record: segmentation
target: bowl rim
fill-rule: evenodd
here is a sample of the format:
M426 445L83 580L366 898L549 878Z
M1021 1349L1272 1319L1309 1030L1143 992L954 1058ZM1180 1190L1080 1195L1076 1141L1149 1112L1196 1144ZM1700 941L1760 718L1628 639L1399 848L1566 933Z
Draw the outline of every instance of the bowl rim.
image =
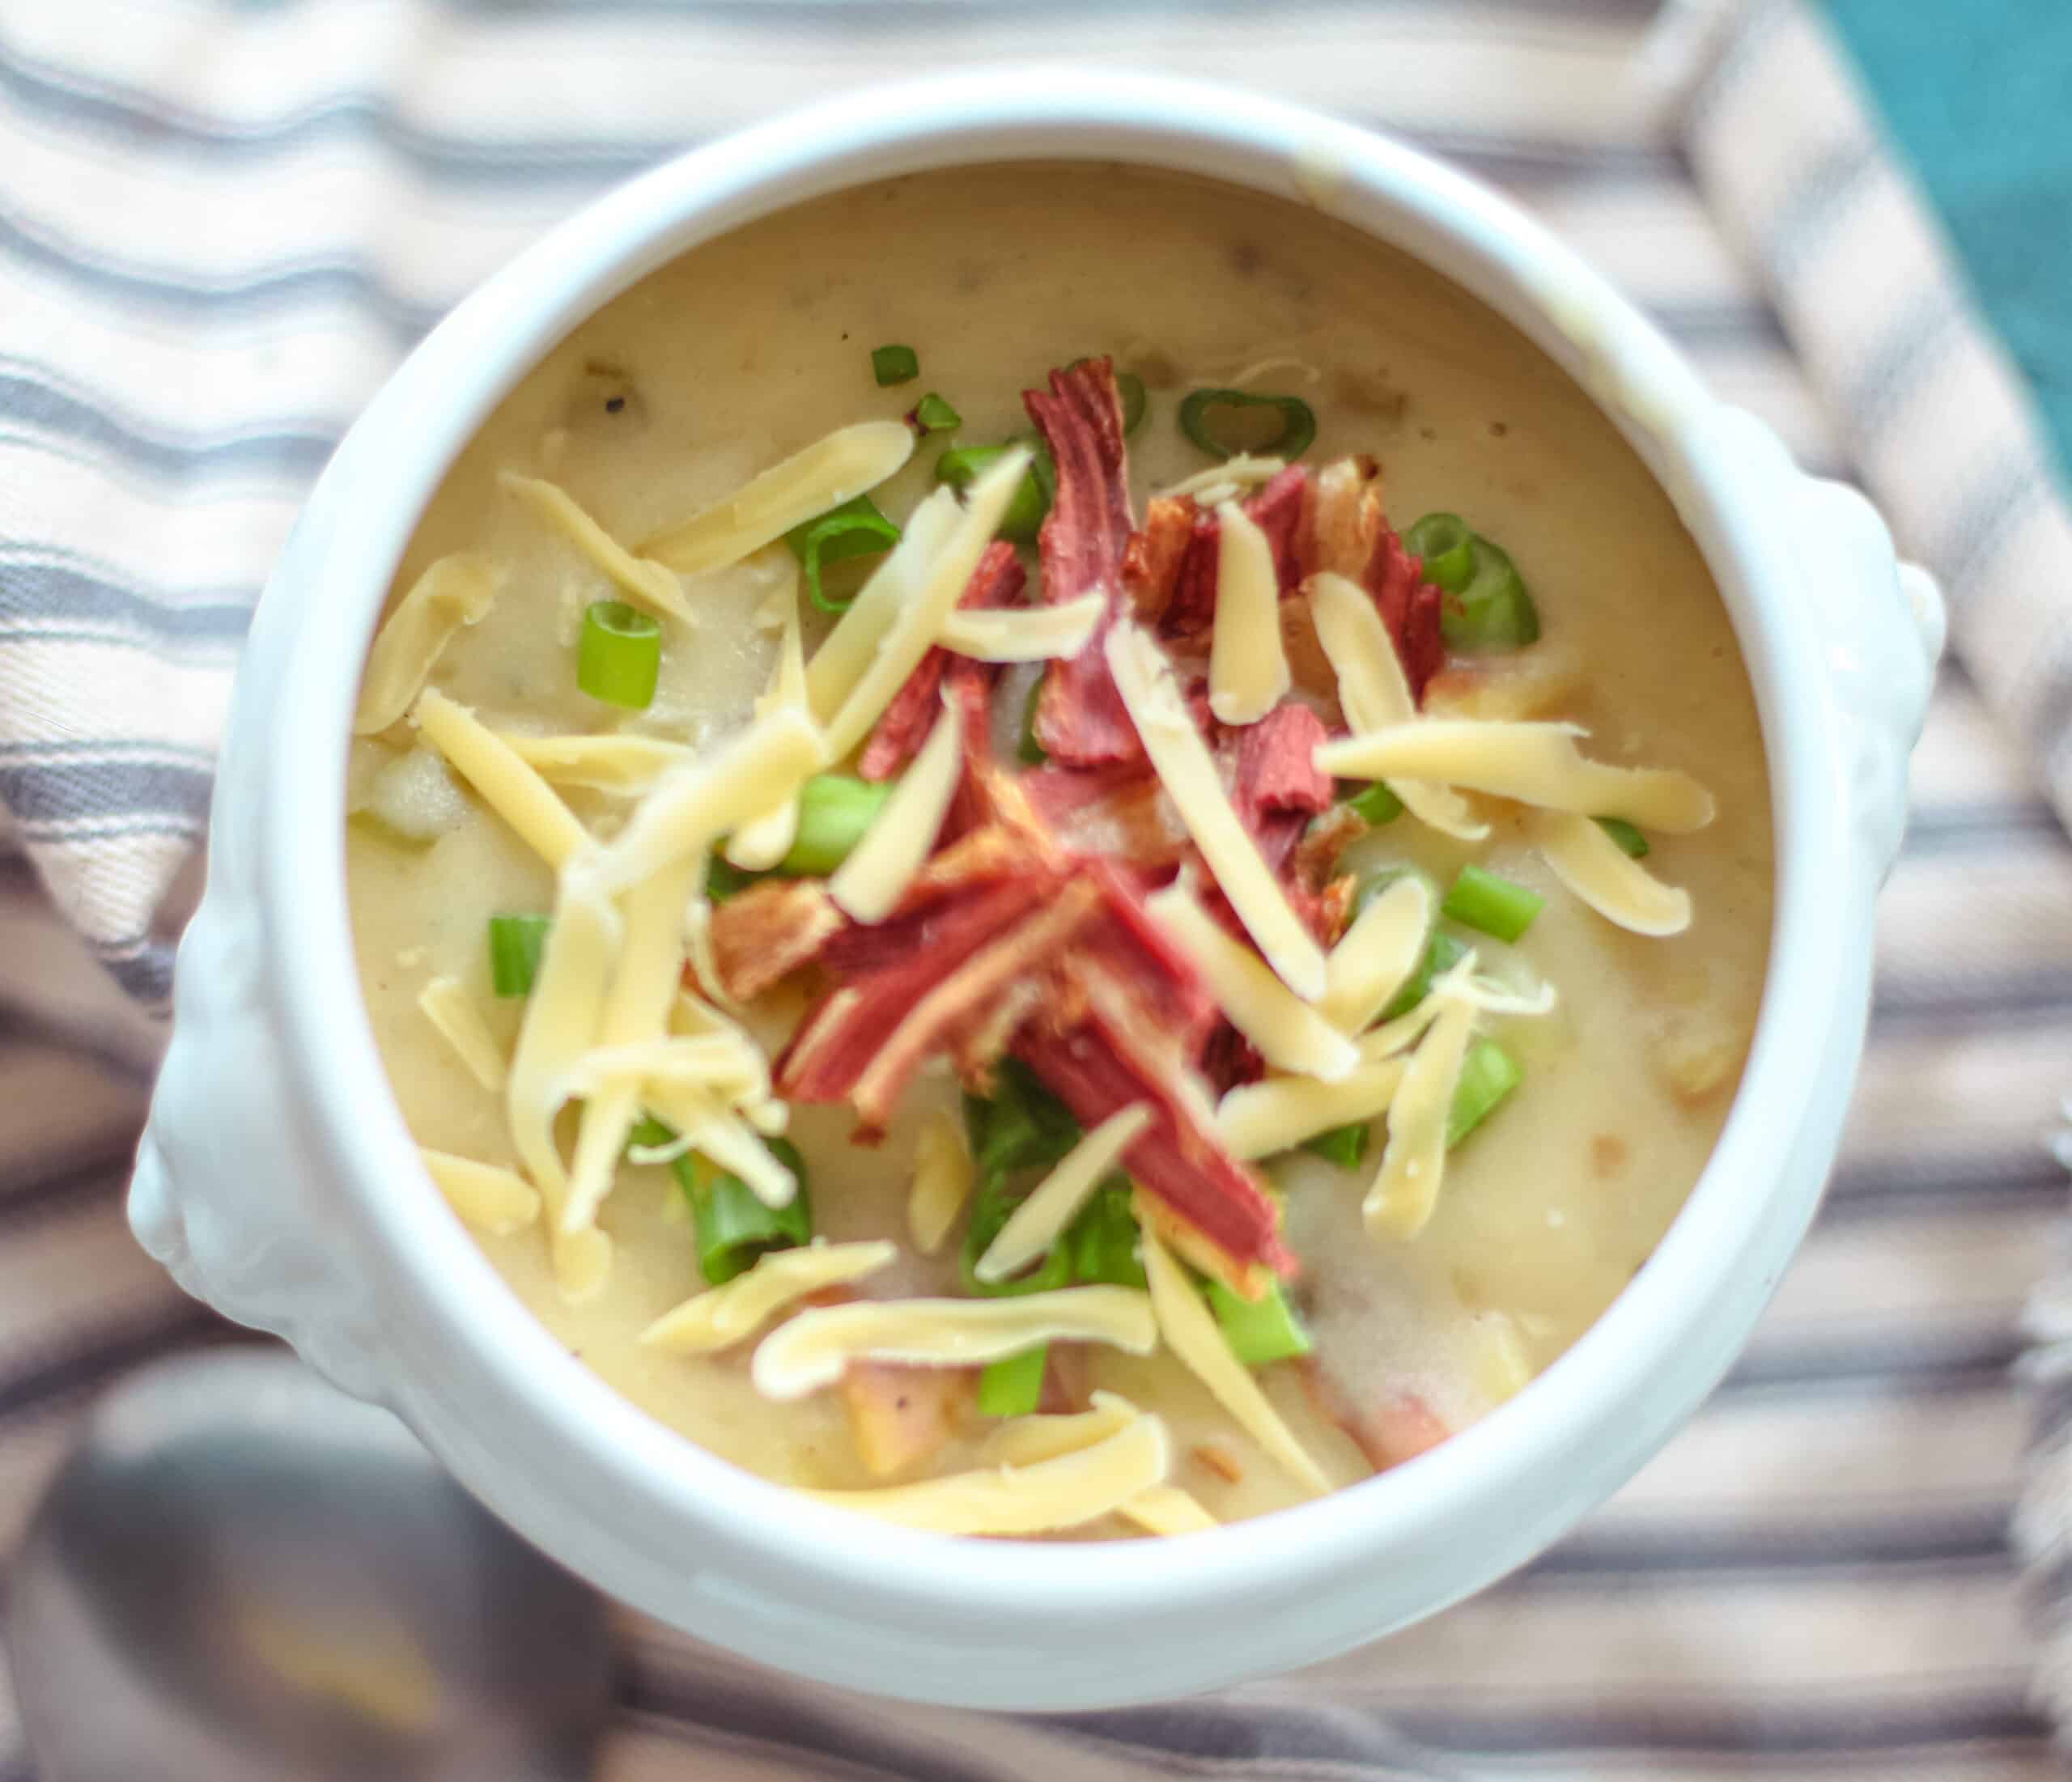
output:
M627 1537L680 1558L686 1534L721 1543L749 1574L865 1593L877 1614L952 1627L959 1615L1047 1624L1263 1599L1387 1549L1414 1547L1491 1504L1533 1501L1566 1525L1604 1494L1594 1487L1571 1503L1546 1478L1586 1440L1612 1441L1628 1474L1691 1411L1731 1361L1819 1196L1785 1165L1818 1099L1846 967L1869 944L1832 889L1856 878L1834 715L1810 626L1786 616L1792 570L1778 542L1751 522L1748 473L1700 424L1718 409L1679 353L1611 286L1538 225L1468 177L1374 131L1253 94L1191 81L1078 70L953 74L874 88L785 116L677 158L589 205L490 278L422 342L346 439L315 497L355 516L326 532L321 563L271 597L295 600L264 799L261 906L289 1076L312 1114L309 1135L334 1153L347 1212L398 1325L461 1357L494 1397L470 1414L505 1431L446 1457L471 1486L550 1551L563 1544L491 1453L523 1447L561 1476L609 1482L614 1510L658 1519ZM959 1540L857 1521L731 1465L648 1416L566 1352L509 1288L428 1183L385 1079L356 978L345 890L343 784L358 669L397 563L433 489L495 404L567 330L659 265L747 221L832 191L902 173L982 161L1102 159L1187 171L1316 206L1449 277L1555 356L1634 444L1692 532L1728 609L1756 695L1771 782L1776 873L1770 955L1754 1039L1721 1137L1684 1208L1636 1277L1576 1343L1518 1397L1416 1461L1307 1504L1173 1542L1042 1544ZM1537 1534L1462 1574L1435 1608L1490 1581L1542 1543ZM426 1381L391 1381L402 1409L431 1398ZM1686 1374L1667 1405L1659 1390L1676 1365ZM1707 1320L1739 1323L1700 1341Z

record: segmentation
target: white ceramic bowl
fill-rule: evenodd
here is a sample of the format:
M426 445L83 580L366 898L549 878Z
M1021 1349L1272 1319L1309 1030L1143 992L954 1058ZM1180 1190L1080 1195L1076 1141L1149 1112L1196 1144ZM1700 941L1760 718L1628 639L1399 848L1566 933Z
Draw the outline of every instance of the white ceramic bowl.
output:
M886 1693L993 1708L1088 1707L1195 1690L1316 1660L1437 1610L1526 1561L1616 1488L1688 1416L1734 1359L1811 1219L1836 1147L1867 1011L1871 903L1903 828L1906 756L1921 721L1942 624L1933 584L1896 566L1884 527L1858 496L1801 475L1763 426L1711 400L1675 350L1566 249L1484 189L1396 143L1289 106L1190 84L1072 73L965 76L868 93L762 126L663 167L595 204L495 276L435 330L378 396L323 474L257 609L220 765L206 896L181 948L176 1024L131 1196L136 1231L188 1288L236 1319L281 1334L333 1380L396 1409L466 1486L526 1536L599 1586L696 1635L811 1677ZM571 1359L512 1296L428 1184L384 1080L355 980L345 899L342 799L356 674L399 555L448 464L499 401L563 333L648 271L703 240L798 201L883 176L959 163L1039 158L1098 159L1187 170L1317 206L1433 265L1519 326L1595 395L1670 492L1717 579L1755 684L1773 781L1778 872L1768 984L1743 1082L1711 1165L1656 1254L1590 1333L1522 1395L1426 1457L1306 1507L1178 1542L1070 1546L952 1540L881 1527L819 1508L716 1460L637 1411Z

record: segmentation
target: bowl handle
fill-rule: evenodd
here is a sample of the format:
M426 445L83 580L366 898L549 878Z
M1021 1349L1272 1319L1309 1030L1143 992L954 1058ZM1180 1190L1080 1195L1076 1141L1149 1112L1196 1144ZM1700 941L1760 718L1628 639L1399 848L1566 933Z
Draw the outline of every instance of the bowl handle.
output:
M1907 761L1922 728L1947 630L1943 596L1934 577L1921 566L1898 561L1891 534L1875 506L1853 486L1801 471L1773 430L1749 414L1730 408L1719 416L1717 443L1756 477L1759 499L1781 520L1804 608L1818 629L1833 704L1841 726L1859 851L1876 885L1888 875L1903 839L1908 809Z
M253 781L277 720L278 675L253 671L253 658L280 660L278 630L292 617L263 604L235 690L219 779L234 795L218 797L212 816L206 889L181 941L175 980L174 1022L130 1186L128 1213L135 1237L185 1289L236 1321L283 1337L333 1382L356 1397L386 1402L390 1373L380 1315L344 1258L351 1254L337 1212L341 1199L325 1174L323 1147L283 1064L284 1039L269 978L265 910L259 888L261 845L255 798L236 796L235 781ZM316 547L305 524L292 532L275 580Z

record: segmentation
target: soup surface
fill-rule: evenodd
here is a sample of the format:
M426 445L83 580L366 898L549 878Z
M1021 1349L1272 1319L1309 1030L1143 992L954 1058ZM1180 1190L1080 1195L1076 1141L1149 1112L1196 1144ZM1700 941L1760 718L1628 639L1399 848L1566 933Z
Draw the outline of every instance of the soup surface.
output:
M1731 1099L1756 1010L1770 921L1770 806L1753 702L1722 607L1678 517L1616 431L1535 348L1435 275L1295 205L1178 178L1078 165L929 174L839 194L703 246L641 282L564 340L506 400L453 466L415 532L367 675L349 794L350 905L366 1003L405 1119L496 1269L568 1347L636 1404L730 1462L895 1518L964 1532L1166 1533L1281 1507L1408 1458L1491 1410L1573 1343L1646 1259L1699 1175ZM809 520L864 486L900 548L852 520L822 527L812 579L768 520ZM963 497L936 493L944 452L1022 440L1049 455L965 465ZM834 435L820 460L726 504L753 477Z

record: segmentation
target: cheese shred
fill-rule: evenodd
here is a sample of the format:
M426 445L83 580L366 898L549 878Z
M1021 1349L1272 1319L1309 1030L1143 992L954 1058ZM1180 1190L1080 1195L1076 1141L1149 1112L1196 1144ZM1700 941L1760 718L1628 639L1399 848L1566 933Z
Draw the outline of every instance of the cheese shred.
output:
M908 1229L917 1250L930 1256L940 1250L975 1183L975 1168L962 1122L945 1109L936 1108L926 1114L917 1136L913 1180L908 1202Z
M992 663L1023 663L1076 656L1090 640L1106 607L1106 597L1098 591L1060 604L1029 608L953 609L943 623L939 640L944 647L957 654Z
M1119 693L1161 781L1220 887L1271 966L1297 995L1314 1002L1327 988L1324 953L1291 906L1225 792L1212 757L1175 683L1169 663L1149 634L1125 622L1111 629L1104 648Z
M438 976L427 982L417 999L418 1008L483 1088L493 1094L501 1094L506 1086L507 1070L503 1054L477 1006L460 980L450 976Z
M563 537L630 599L661 614L695 628L697 617L686 602L675 574L668 565L632 553L609 534L566 490L553 482L527 477L507 469L499 473L499 482L542 521Z
M1608 921L1635 934L1666 938L1688 929L1692 918L1692 898L1687 890L1664 885L1622 850L1597 822L1585 816L1547 814L1534 824L1531 839L1554 874L1571 893Z
M863 1279L890 1264L897 1257L897 1245L881 1240L839 1244L817 1241L807 1246L766 1253L744 1274L698 1295L656 1320L639 1336L642 1345L677 1354L707 1354L723 1350L752 1334L777 1313L813 1293Z
M1185 1366L1201 1381L1240 1427L1296 1480L1319 1496L1331 1490L1331 1481L1272 1407L1250 1371L1237 1359L1208 1304L1140 1211L1143 1258L1160 1336Z
M729 863L745 871L763 871L775 867L791 848L797 832L799 800L796 790L776 800L764 813L741 825L728 839L724 852ZM798 573L794 564L785 596L778 659L770 687L757 704L756 716L762 717L780 710L794 711L809 719L798 597Z
M1467 999L1446 997L1435 990L1444 1004L1406 1067L1391 1110L1389 1136L1380 1165L1361 1205L1368 1226L1410 1239L1423 1230L1436 1208L1445 1170L1448 1118L1471 1033L1475 1008Z
M1148 1103L1134 1103L1118 1111L1084 1135L1047 1177L1016 1207L972 1270L979 1282L991 1283L1010 1279L1050 1250L1106 1177L1117 1169L1123 1153L1150 1123L1153 1112Z
M450 764L524 841L558 871L591 844L587 830L541 776L468 709L435 689L427 689L419 695L412 711L412 720Z
M1220 525L1217 582L1208 675L1210 709L1220 723L1232 726L1255 723L1275 707L1289 690L1292 677L1281 632L1278 579L1272 548L1260 528L1234 502L1225 500L1216 510Z
M780 1401L795 1399L835 1383L851 1360L870 1360L927 1366L966 1366L1000 1360L1053 1340L1102 1343L1140 1356L1151 1351L1158 1335L1149 1298L1140 1289L1094 1284L993 1300L922 1299L894 1301L863 1301L807 1309L759 1344L750 1369L754 1385L765 1397Z
M1679 834L1701 829L1711 822L1717 809L1712 794L1689 775L1671 770L1620 767L1586 759L1575 746L1579 728L1558 722L1505 723L1448 719L1427 719L1319 745L1314 762L1321 771L1345 777L1394 780L1401 775L1436 780L1552 810L1620 817L1646 827Z
M541 1199L536 1190L512 1170L447 1152L425 1148L419 1152L429 1174L456 1214L467 1224L496 1236L507 1235L532 1224L538 1216Z
M404 717L449 641L462 628L477 624L490 610L497 596L498 578L488 558L476 553L456 553L437 559L424 571L383 622L368 652L353 726L355 735L367 735L386 728Z
M919 752L862 836L827 883L832 902L855 920L867 924L879 923L890 915L934 847L962 778L964 747L959 714L945 706Z
M1327 988L1318 1012L1345 1033L1361 1033L1387 1008L1417 969L1427 944L1435 913L1429 883L1415 872L1405 874L1382 889L1364 908L1327 957Z

